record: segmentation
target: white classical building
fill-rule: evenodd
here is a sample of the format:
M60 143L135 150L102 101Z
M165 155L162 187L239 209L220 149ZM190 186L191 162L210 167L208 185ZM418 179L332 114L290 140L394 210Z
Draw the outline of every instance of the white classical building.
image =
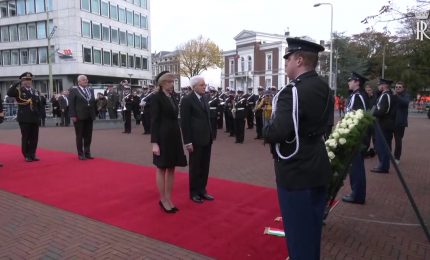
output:
M149 83L152 78L151 67L150 20L150 10L149 1L144 0L0 0L0 90L3 97L10 83L17 80L19 75L27 71L33 73L35 86L41 93L50 95L48 85L49 72L48 59L48 39L51 35L50 48L55 93L74 85L79 74L88 75L89 81L94 84L117 83L124 79L132 79L132 83L141 85Z

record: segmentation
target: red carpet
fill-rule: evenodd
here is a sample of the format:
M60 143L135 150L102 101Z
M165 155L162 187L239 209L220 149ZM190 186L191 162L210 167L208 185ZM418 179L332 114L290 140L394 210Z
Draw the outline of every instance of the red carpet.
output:
M5 165L0 170L0 188L32 199L44 203L135 232L219 259L285 259L287 255L284 238L276 237L262 234L265 227L280 227L279 222L274 222L274 218L280 215L277 203L276 191L272 189L218 179L210 178L207 190L216 197L216 201L197 204L188 199L188 175L183 173L176 174L174 197L176 206L181 210L175 214L164 214L158 206L158 196L155 186L155 168L97 158L96 160L79 161L75 154L38 149L39 162L26 163L21 155L20 148L12 145L0 144L1 161Z

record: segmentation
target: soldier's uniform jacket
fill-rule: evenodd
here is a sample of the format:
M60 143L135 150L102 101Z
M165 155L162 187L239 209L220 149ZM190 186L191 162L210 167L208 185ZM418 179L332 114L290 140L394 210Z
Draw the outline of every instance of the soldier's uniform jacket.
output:
M22 87L20 83L16 83L10 87L7 93L8 97L14 97L18 104L17 121L21 123L39 123L40 115L41 117L41 112L43 108L40 101L40 97L35 89Z
M235 113L235 117L238 118L245 118L246 115L245 110L247 104L246 103L246 96L245 98L243 94L242 96L238 96L236 97L234 103L235 101L235 109L236 109Z
M219 95L215 95L212 97L210 97L208 104L209 104L210 114L210 118L215 118L217 117L217 113L218 107L220 103L218 96Z
M390 90L389 90L382 92L376 102L376 108L374 112L374 115L377 119L382 129L389 130L394 130L396 114L397 104L397 97L393 96Z
M255 107L257 100L259 100L259 96L255 94L251 94L251 95L247 97L247 105L248 109L249 109L253 110Z
M299 109L299 125L298 132L300 144L298 151L292 158L285 160L279 158L274 148L276 143L280 143L280 153L284 156L290 155L295 151L296 145L296 140L294 140L294 127L292 115L292 87L290 84L279 93L275 116L265 128L264 133L265 142L271 143L272 153L275 159L275 169L277 185L292 190L297 190L328 185L331 173L330 165L324 141L322 137L326 130L328 120L333 102L328 85L321 79L320 79L315 71L310 71L301 75L294 81L297 89Z
M346 109L347 112L353 111L361 109L365 111L369 109L368 101L367 96L361 89L358 89L355 91L349 96Z
M134 99L132 94L128 94L128 95L124 97L124 106L123 110L125 110L132 111L134 107Z

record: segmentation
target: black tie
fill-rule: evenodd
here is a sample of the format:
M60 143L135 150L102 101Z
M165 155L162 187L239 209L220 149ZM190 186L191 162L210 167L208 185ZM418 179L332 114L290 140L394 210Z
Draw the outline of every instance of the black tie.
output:
M205 103L203 97L200 97L200 101L201 105L203 108L204 110L205 108Z

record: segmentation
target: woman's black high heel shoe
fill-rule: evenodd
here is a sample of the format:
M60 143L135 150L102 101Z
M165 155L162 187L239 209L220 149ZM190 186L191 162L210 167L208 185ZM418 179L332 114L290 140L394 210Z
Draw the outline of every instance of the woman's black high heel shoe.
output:
M161 207L164 211L164 212L172 214L170 213L176 213L176 210L172 209L174 208L170 209L166 209L161 201L159 201L160 208Z

